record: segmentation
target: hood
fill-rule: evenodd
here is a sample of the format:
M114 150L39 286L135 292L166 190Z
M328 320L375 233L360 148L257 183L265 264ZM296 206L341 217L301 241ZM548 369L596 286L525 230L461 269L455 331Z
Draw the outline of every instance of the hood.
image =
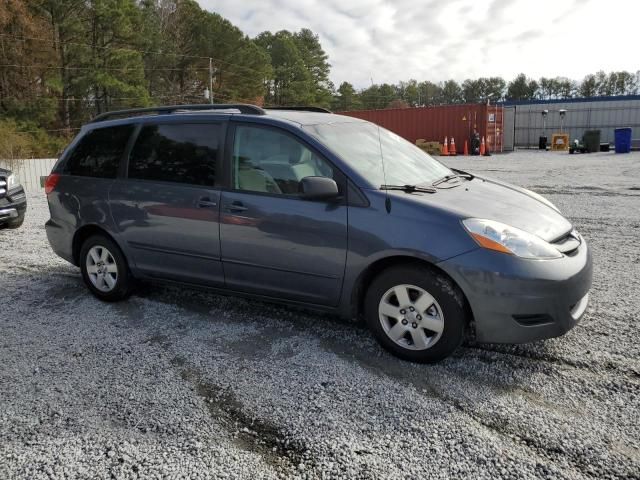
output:
M480 177L476 177L469 181L464 181L454 188L447 188L452 184L444 184L433 194L408 194L400 192L394 192L394 196L402 195L410 201L426 204L455 214L461 218L478 218L498 221L536 235L548 242L563 236L572 230L572 224L560 214L551 203L536 193L496 180Z

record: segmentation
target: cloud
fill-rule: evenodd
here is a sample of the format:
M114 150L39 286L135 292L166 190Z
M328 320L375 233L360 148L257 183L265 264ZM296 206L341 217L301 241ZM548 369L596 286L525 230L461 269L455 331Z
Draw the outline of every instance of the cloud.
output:
M251 36L266 31L310 29L318 34L332 66L331 78L336 85L347 80L360 89L370 84L371 78L377 83L392 83L409 79L441 81L451 78L460 81L481 76L502 76L509 80L522 71L533 77L546 76L565 76L578 79L596 70L636 70L639 65L617 45L630 46L640 12L640 3L623 0L576 0L564 2L552 0L398 0L244 0L237 2L226 0L199 0L201 7L221 14ZM604 22L605 12L610 12L614 21Z
M533 30L528 30L521 33L514 37L513 41L519 43L530 42L535 40L543 35L543 31L535 29L531 29Z

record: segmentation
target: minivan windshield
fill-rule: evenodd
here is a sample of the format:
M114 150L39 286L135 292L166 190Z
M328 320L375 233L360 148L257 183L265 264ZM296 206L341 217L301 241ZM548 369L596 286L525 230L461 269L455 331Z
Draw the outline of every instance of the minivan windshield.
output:
M376 187L386 184L409 185L430 184L452 173L452 171L423 151L401 137L385 129L368 122L308 125L304 128L346 162L357 172Z

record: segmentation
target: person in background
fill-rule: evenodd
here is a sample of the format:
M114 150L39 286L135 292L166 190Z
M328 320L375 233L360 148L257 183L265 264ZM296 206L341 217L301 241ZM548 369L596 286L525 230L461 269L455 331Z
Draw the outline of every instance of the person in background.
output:
M480 149L481 141L479 132L475 129L474 130L470 140L470 144L471 148L470 151L471 155L479 155L480 153Z

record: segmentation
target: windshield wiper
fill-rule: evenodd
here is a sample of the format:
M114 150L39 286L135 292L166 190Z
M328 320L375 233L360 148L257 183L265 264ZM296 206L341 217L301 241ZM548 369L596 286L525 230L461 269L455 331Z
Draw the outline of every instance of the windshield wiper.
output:
M454 169L452 168L451 170L457 174L466 178L471 179L475 178L476 177L472 174L468 172L462 171L464 170Z
M469 180L473 179L474 177L472 174L464 172L460 172L456 171L456 173L447 175L432 183L432 186L436 186L440 184L456 178L465 178Z
M396 190L403 191L407 193L413 193L417 192L428 193L436 193L436 189L431 187L422 187L414 185L381 185L380 188L382 190Z

